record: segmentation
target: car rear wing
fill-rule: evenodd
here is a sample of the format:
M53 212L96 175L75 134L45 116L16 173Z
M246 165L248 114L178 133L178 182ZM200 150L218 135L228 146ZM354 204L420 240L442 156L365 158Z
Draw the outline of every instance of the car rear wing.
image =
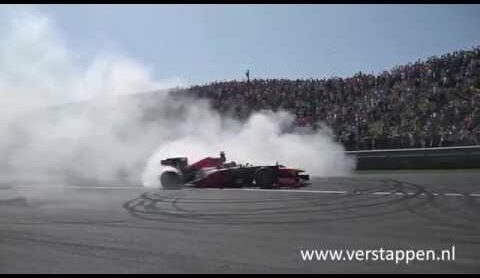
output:
M176 157L174 158L169 158L162 160L161 160L160 164L164 166L170 166L175 168L181 170L185 169L188 165L188 159L185 157Z

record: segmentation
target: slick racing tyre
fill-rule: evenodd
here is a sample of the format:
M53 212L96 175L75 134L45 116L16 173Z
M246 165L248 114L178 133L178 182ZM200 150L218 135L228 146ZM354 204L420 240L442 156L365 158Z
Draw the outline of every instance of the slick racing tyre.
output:
M253 182L253 177L252 172L248 169L239 169L232 171L231 177L231 181L232 187L236 187L237 188L251 185Z
M166 171L161 174L160 179L161 184L164 189L171 190L180 189L182 186L182 179L181 175L176 172L172 171Z
M255 184L261 188L272 188L274 185L276 181L276 176L273 168L260 168L255 174Z

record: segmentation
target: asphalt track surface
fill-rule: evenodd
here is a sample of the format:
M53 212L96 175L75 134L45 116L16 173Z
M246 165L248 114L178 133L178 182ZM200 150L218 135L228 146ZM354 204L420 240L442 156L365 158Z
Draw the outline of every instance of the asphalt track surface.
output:
M365 172L342 178L313 178L311 186L299 190L209 189L158 190L133 186L86 183L64 184L34 182L12 182L4 181L0 183L0 273L318 273L441 273L480 272L480 170L460 171L425 171ZM453 244L456 250L455 261L431 261L399 263L388 261L302 261L300 249L450 249Z

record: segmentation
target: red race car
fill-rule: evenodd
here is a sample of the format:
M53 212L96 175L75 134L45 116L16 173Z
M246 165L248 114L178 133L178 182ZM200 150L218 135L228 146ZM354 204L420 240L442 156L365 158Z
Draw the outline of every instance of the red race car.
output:
M186 186L203 188L210 187L224 188L225 187L233 187L256 186L262 188L277 188L288 187L292 188L301 187L307 185L309 180L309 175L303 174L304 170L285 167L281 165L265 166L238 165L234 162L226 163L225 152L221 152L219 158L207 157L195 163L188 165L188 159L184 157L169 158L161 161L161 165L171 167L160 175L160 181L164 189L177 189Z

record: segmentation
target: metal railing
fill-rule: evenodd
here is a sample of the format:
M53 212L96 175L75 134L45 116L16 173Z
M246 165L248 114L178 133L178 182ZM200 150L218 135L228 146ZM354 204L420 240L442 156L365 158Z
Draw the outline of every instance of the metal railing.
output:
M471 146L466 146L446 147L441 147L421 148L411 148L391 149L382 149L368 150L350 151L346 151L346 153L354 154L357 153L365 153L386 152L393 152L412 151L416 151L414 152L423 151L428 152L442 150L467 150L476 149L480 150L480 145L473 145Z
M480 145L472 146L444 147L422 148L392 149L349 151L345 153L357 157L357 170L368 169L448 169L471 168L480 168Z

